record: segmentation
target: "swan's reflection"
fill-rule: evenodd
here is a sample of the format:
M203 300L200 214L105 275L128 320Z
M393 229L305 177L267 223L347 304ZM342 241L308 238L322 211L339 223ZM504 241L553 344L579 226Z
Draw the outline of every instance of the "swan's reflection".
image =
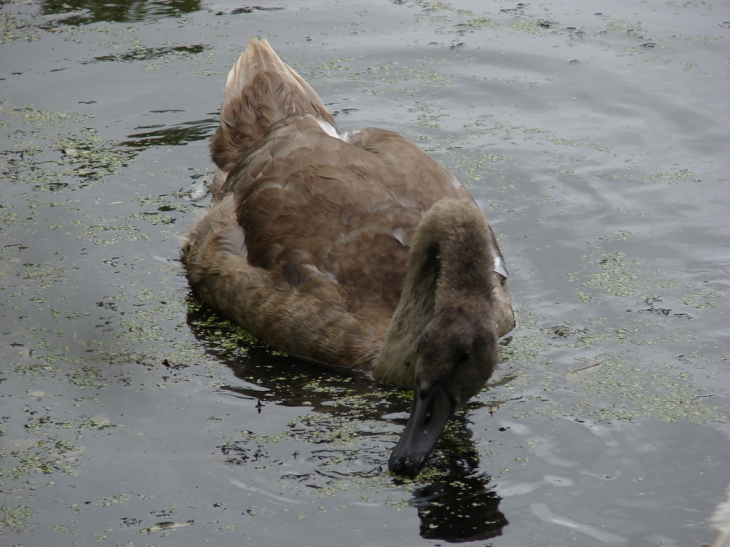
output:
M345 383L343 376L325 368L288 357L276 356L262 349L247 348L245 355L235 350L234 346L247 344L245 336L241 337L239 327L222 321L213 313L189 299L188 323L195 337L204 344L207 353L226 364L245 385L220 387L221 391L250 400L252 405L258 400L284 406L311 406L316 415L340 416L343 420L370 420L387 426L383 431L373 430L367 432L368 442L345 447L319 442L312 444L303 440L297 447L297 470L280 478L306 487L319 488L316 480L373 479L387 474L387 455L392 448L392 432L388 432L390 420L383 416L396 413L402 417L392 420L400 426L405 424L411 402L402 390L374 384L364 374L353 371ZM479 454L463 414L453 417L429 462L429 467L435 478L428 484L421 483L411 491L410 505L416 509L421 522L420 533L423 538L455 542L478 541L500 536L508 521L499 510L500 499L490 487L490 477L479 471ZM222 449L228 463L245 464L253 461L265 468L267 459L256 454L262 445L244 441L227 443ZM348 399L348 405L332 405L339 399ZM316 430L316 425L309 424L308 431ZM329 427L336 423L328 421Z
M454 417L436 451L431 464L439 470L439 476L430 484L413 489L410 505L416 508L421 521L420 530L421 536L426 539L438 539L450 542L460 542L484 540L501 535L503 527L509 522L499 508L501 499L491 487L489 475L479 471L480 456L469 429L465 415L461 414Z
M439 539L451 542L459 542L485 540L502 534L502 528L509 523L503 514L499 509L500 498L492 490L488 489L489 478L482 475L455 475L414 490L411 505L417 508L421 520L420 533L424 539Z

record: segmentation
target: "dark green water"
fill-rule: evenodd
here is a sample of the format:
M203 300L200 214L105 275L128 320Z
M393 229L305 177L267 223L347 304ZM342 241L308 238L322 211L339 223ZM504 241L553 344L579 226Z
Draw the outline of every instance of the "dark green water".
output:
M0 545L124 545L431 545L634 545L703 546L713 541L709 520L730 481L730 396L728 295L730 271L729 81L730 3L582 2L529 4L489 2L277 2L246 7L234 2L10 2L0 4ZM422 476L407 483L387 474L387 458L407 417L409 394L359 376L341 377L273 353L193 300L178 261L178 245L207 201L191 202L185 194L200 178L213 176L205 139L214 131L226 73L252 36L264 37L318 91L344 131L372 125L403 132L467 182L498 235L509 266L519 325L488 388L452 424Z

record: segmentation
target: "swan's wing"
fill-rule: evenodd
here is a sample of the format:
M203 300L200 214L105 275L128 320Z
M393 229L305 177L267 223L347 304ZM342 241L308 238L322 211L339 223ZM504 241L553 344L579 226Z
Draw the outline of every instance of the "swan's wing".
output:
M368 314L374 311L392 313L399 299L405 273L410 237L425 213L434 202L445 197L462 197L461 191L466 192L447 171L402 137L394 133L372 130L409 152L400 165L384 149L385 138L376 139L375 152L328 135L313 116L286 118L275 124L256 144L256 149L237 164L229 174L223 192L235 192L238 222L246 234L247 257L251 264L277 273L291 286L302 287L315 277L328 279L341 294L353 312Z
M398 133L376 128L366 128L344 134L343 139L354 146L373 155L383 167L385 183L392 192L401 199L419 203L419 205L428 208L442 198L459 198L473 201L471 195L452 173L438 163L414 143Z

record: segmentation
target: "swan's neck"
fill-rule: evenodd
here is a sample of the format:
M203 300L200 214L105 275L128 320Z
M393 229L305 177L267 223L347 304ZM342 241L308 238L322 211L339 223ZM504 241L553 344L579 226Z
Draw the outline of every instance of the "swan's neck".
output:
M464 298L486 303L493 288L492 273L494 259L491 252L488 225L482 212L471 202L463 200L443 200L433 206L419 225L413 238L408 261L408 269L401 297L385 336L384 343L373 367L372 374L376 380L411 387L415 384L417 354L416 350L420 336L427 324L443 309Z

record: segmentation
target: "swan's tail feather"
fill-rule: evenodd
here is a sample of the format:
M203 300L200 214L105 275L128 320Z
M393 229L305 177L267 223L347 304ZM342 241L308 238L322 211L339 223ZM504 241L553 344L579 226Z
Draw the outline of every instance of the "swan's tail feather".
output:
M285 117L310 114L337 129L336 122L314 90L292 69L279 58L265 39L259 42L254 37L229 73L224 93L220 116L220 125L211 141L211 153L213 161L222 169L227 171L234 163L247 154L254 142L260 138L273 123Z

